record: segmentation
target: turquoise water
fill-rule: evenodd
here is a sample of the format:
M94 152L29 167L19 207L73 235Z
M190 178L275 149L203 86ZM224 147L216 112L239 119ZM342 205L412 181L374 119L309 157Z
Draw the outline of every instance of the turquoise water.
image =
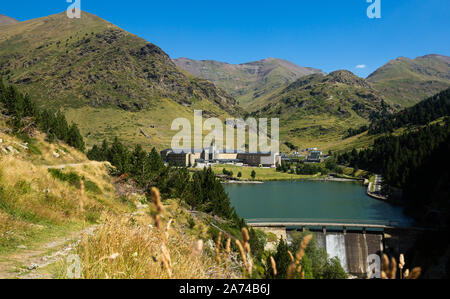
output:
M412 225L412 220L403 215L401 207L393 206L385 202L371 198L365 194L366 187L359 183L353 182L294 181L280 181L261 184L225 184L225 188L239 216L250 222L284 222L293 221L316 222L336 222L395 225Z

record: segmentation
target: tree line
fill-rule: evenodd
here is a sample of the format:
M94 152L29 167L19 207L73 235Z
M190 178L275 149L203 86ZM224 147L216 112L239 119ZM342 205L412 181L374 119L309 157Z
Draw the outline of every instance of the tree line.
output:
M110 145L105 139L100 146L95 145L88 151L87 155L90 160L103 161L109 161L115 168L116 175L121 175L130 176L139 186L145 188L148 192L151 187L157 187L165 198L177 198L182 199L193 209L207 213L211 213L229 220L233 220L237 225L241 226L245 225L245 221L238 217L223 186L217 178L211 168L205 168L201 171L197 171L191 177L186 167L179 167L172 165L165 165L161 157L154 147L149 153L145 152L141 145L136 145L131 152L116 136Z
M399 136L389 135L376 139L372 148L358 151L354 149L337 157L338 163L382 174L384 179L384 191L389 194L391 186L404 190L403 198L405 202L406 211L420 218L425 217L424 213L431 207L430 203L436 204L440 201L439 207L447 206L446 208L437 209L448 222L448 207L449 203L448 188L449 183L448 174L450 167L448 151L450 136L450 120L448 117L443 124L429 125ZM446 199L442 200L442 194L446 195Z
M6 114L11 117L9 122L15 133L19 133L32 125L36 126L47 135L48 142L52 142L56 139L63 141L69 145L81 151L85 151L85 142L76 124L69 125L63 113L59 111L56 113L46 109L40 109L27 93L26 95L19 92L16 87L11 85L5 86L0 76L0 102L4 106Z
M383 133L389 133L396 129L407 126L411 126L413 125L418 126L425 125L433 121L442 117L450 116L450 88L449 88L419 103L396 114L387 115L379 119L372 121L368 133L372 135Z
M368 131L369 127L366 125L364 125L356 129L352 128L349 128L347 131L346 136L345 134L344 139L346 139L360 134L364 132Z
M415 172L422 162L433 153L433 151L445 141L450 132L449 128L449 124L448 120L444 125L432 125L421 128L413 132L398 136L391 135L381 137L375 140L372 148L359 151L354 149L350 152L345 153L338 156L338 163L350 166L354 168L364 169L378 173L382 173L387 184L396 187L403 188L407 179L411 173Z
M338 174L343 174L343 169L337 165L336 159L334 157L330 157L323 163L306 163L303 161L292 162L282 161L281 165L277 165L276 170L277 172L281 172L300 175L314 175L319 173L323 174L327 174L331 172L334 172Z
M344 139L360 134L367 131L369 135L373 135L385 133L392 133L396 129L403 127L420 126L425 125L442 117L446 117L450 116L450 88L449 88L411 107L394 114L385 112L379 113L373 113L370 117L371 122L369 126L365 125L355 129L350 127L345 134Z

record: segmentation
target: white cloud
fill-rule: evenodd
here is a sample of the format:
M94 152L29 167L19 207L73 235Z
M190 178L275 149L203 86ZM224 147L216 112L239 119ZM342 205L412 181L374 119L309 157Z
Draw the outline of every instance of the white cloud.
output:
M363 64L359 64L361 65L357 65L356 68L359 69L363 69L367 67L367 65Z

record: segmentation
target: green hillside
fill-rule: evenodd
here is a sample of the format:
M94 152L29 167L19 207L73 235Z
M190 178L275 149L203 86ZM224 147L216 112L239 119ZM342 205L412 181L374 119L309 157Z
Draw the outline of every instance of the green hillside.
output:
M377 90L385 96L387 102L394 105L399 105L403 107L411 106L420 101L450 87L450 57L441 55L428 55L414 59L401 57L391 61L374 72L367 79Z
M270 58L258 61L236 65L210 60L197 61L186 58L179 58L174 61L179 67L196 76L209 80L224 89L230 94L236 98L241 106L247 109L252 109L252 102L261 98L265 98L286 85L304 76L323 72L317 69L302 67L281 59Z
M381 114L393 111L391 107L385 103L382 96L365 80L356 76L348 71L336 71L326 76L320 75L311 75L296 81L261 104L262 108L252 114L258 116L276 117L280 118L280 133L282 142L288 141L301 148L318 147L323 150L332 149L340 145L346 132L350 128L356 128L369 123L371 118L377 117Z
M447 89L410 107L393 114L389 114L373 119L370 125L365 127L364 132L344 139L337 146L333 147L333 151L344 151L350 148L361 149L367 148L373 144L375 140L381 137L391 136L401 136L405 134L413 133L425 127L435 125L444 125L450 115L450 89Z
M207 115L220 116L239 114L240 110L235 100L225 92L206 80L197 78L180 70L160 48L139 38L96 16L83 12L81 19L69 19L64 13L0 27L0 71L7 83L16 85L22 90L31 94L39 103L47 108L64 109L69 120L78 122L83 135L87 137L88 147L105 136L120 135L126 142L147 144L152 143L162 147L170 145L170 123L177 117L192 117L193 109L203 109ZM124 130L118 130L120 125Z

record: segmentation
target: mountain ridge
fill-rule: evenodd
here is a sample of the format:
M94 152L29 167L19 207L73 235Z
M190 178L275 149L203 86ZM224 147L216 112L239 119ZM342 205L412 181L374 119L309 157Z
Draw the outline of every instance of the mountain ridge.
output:
M326 75L314 74L299 79L258 104L255 111L250 115L258 117L276 117L280 119L280 133L281 139L300 146L300 148L317 147L324 149L332 148L333 145L343 139L349 128L355 128L369 124L371 119L395 111L392 107L385 102L383 96L368 83L365 79L361 78L346 70L339 70Z
M18 23L19 21L15 19L5 15L0 14L0 26L5 25Z
M385 100L366 80L355 75L351 72L346 70L338 70L327 75L313 74L297 80L289 85L275 96L267 101L268 103L260 110L269 110L268 107L280 107L280 101L287 106L293 104L292 100L304 103L309 100L322 101L327 105L331 103L331 100L335 100L335 97L340 99L341 104L344 100L355 101L341 91L334 96L335 89L349 88L355 94L351 94L356 98L360 98L368 104L380 104ZM364 118L368 118L367 114ZM294 93L301 93L299 94L292 94Z
M109 22L89 13L83 12L81 20L71 20L62 13L42 18L27 21L0 29L0 41L7 49L1 51L0 69L8 71L13 83L28 86L41 80L36 75L43 77L47 75L52 78L44 83L53 90L52 97L68 97L66 90L61 85L73 84L67 89L73 94L83 95L84 99L92 106L113 105L130 110L143 109L154 97L169 97L181 104L188 105L192 103L193 98L211 100L226 110L231 111L236 105L231 97L205 80L187 76L178 70L169 57L161 48L119 28ZM97 85L97 81L103 81L104 89L88 88ZM122 85L130 85L130 78L123 77L134 77L134 88L122 87ZM42 69L52 62L56 70ZM31 38L40 31L39 40ZM20 43L25 43L30 49L23 49ZM80 68L81 64L89 73ZM22 52L17 53L12 51L17 49ZM15 41L15 36L22 39Z
M290 83L303 76L315 73L324 73L320 70L307 67L302 67L286 60L275 58L268 58L252 62L237 64L233 64L212 60L196 60L183 57L173 60L177 65L187 72L210 81L224 89L238 100L241 105L246 108L250 105L252 101L258 98L265 97L286 84Z
M439 54L429 54L412 59L405 57L399 57L390 61L376 70L367 77L367 81L371 83L373 87L383 94L388 102L404 107L408 107L414 105L422 100L450 87L450 57Z
M68 19L65 12L49 16L0 27L0 72L6 83L15 85L35 98L39 104L53 109L64 111L69 121L74 121L80 125L80 130L90 146L105 138L113 138L117 133L129 144L153 144L161 149L170 145L171 134L170 125L175 118L181 117L192 118L194 109L203 110L205 115L225 118L230 115L240 115L241 111L235 100L223 90L208 81L186 73L177 67L161 48L116 26L109 22L89 13L83 12L80 19Z

